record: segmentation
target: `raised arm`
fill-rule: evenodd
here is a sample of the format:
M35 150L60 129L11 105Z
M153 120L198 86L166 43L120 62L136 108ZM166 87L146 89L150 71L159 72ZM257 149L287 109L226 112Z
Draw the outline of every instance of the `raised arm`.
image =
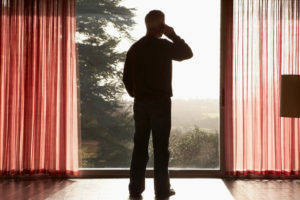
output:
M167 37L173 41L174 42L170 42L166 40L167 49L169 56L170 54L171 59L179 61L185 60L190 58L193 57L193 53L190 47L186 44L184 40L182 39L177 35L176 34L173 28L166 25L165 24L164 33Z

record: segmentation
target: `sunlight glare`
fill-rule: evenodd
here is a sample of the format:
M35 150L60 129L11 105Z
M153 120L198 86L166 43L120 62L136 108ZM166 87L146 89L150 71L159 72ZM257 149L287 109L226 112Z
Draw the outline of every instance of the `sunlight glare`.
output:
M131 33L134 39L137 40L145 35L146 29L144 22L144 17L150 10L157 9L162 10L165 14L166 18L165 20L168 25L172 26L177 34L186 41L193 50L194 56L192 59L180 62L173 61L173 98L184 99L218 99L219 95L220 63L219 59L220 49L220 0L199 1L195 0L153 0L149 1L143 0L125 0L120 4L130 8L137 8L135 20L137 22L136 26L132 29ZM127 51L132 43L125 39L124 38L118 47L120 50Z

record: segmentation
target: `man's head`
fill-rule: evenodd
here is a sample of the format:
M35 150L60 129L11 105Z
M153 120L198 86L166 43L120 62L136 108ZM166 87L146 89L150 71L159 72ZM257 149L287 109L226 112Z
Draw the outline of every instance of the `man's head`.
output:
M145 20L146 25L147 29L147 34L154 35L152 36L158 37L162 37L163 33L164 26L165 22L165 17L163 12L159 10L152 10L146 15Z

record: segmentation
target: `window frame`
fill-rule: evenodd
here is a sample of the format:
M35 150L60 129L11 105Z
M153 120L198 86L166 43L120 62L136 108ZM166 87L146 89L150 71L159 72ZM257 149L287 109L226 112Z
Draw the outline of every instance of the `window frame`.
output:
M224 94L225 72L225 65L226 47L225 43L226 37L225 28L226 22L225 13L226 5L228 0L220 0L220 91L219 106L220 120L219 151L219 169L211 169L207 168L203 169L199 168L169 168L170 178L221 178L225 177L225 147L224 124ZM129 178L130 170L129 168L79 168L79 175L76 176L70 175L67 177L76 178ZM146 168L146 178L153 178L153 168ZM81 157L79 154L79 160ZM81 141L81 139L78 140Z

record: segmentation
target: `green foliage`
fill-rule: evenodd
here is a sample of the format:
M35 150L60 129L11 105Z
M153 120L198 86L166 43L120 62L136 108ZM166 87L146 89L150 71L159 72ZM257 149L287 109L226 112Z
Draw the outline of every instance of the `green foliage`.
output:
M103 163L109 160L111 164L116 159L124 157L130 160L130 154L131 150L130 145L124 145L131 141L133 133L133 124L130 110L123 109L125 105L120 101L120 97L124 94L124 87L121 81L122 70L118 68L118 64L124 62L125 56L125 52L118 52L115 50L120 41L120 38L126 38L131 39L129 32L130 28L134 25L133 16L134 18L133 10L119 5L122 0L77 0L77 9L76 13L77 23L77 33L80 37L77 44L78 50L79 77L80 79L80 94L82 142L95 140L99 142L99 146L98 150L99 160L93 162L97 167L101 167ZM107 30L110 25L117 30L121 37L111 36ZM120 162L115 165L127 166L128 162ZM84 163L90 163L86 161L82 163L82 167L86 167ZM85 157L82 159L90 159Z
M171 156L170 161L170 167L175 166L185 167L194 168L192 167L201 168L217 168L219 165L219 134L216 132L210 132L202 130L196 127L196 128L183 134L173 134L170 138L170 152Z
M192 168L219 168L219 132L210 132L196 127L193 129L182 133L179 129L172 130L170 137L170 142L169 146L170 156L169 167ZM149 149L149 153L150 157L148 166L153 168L153 148L150 144Z

